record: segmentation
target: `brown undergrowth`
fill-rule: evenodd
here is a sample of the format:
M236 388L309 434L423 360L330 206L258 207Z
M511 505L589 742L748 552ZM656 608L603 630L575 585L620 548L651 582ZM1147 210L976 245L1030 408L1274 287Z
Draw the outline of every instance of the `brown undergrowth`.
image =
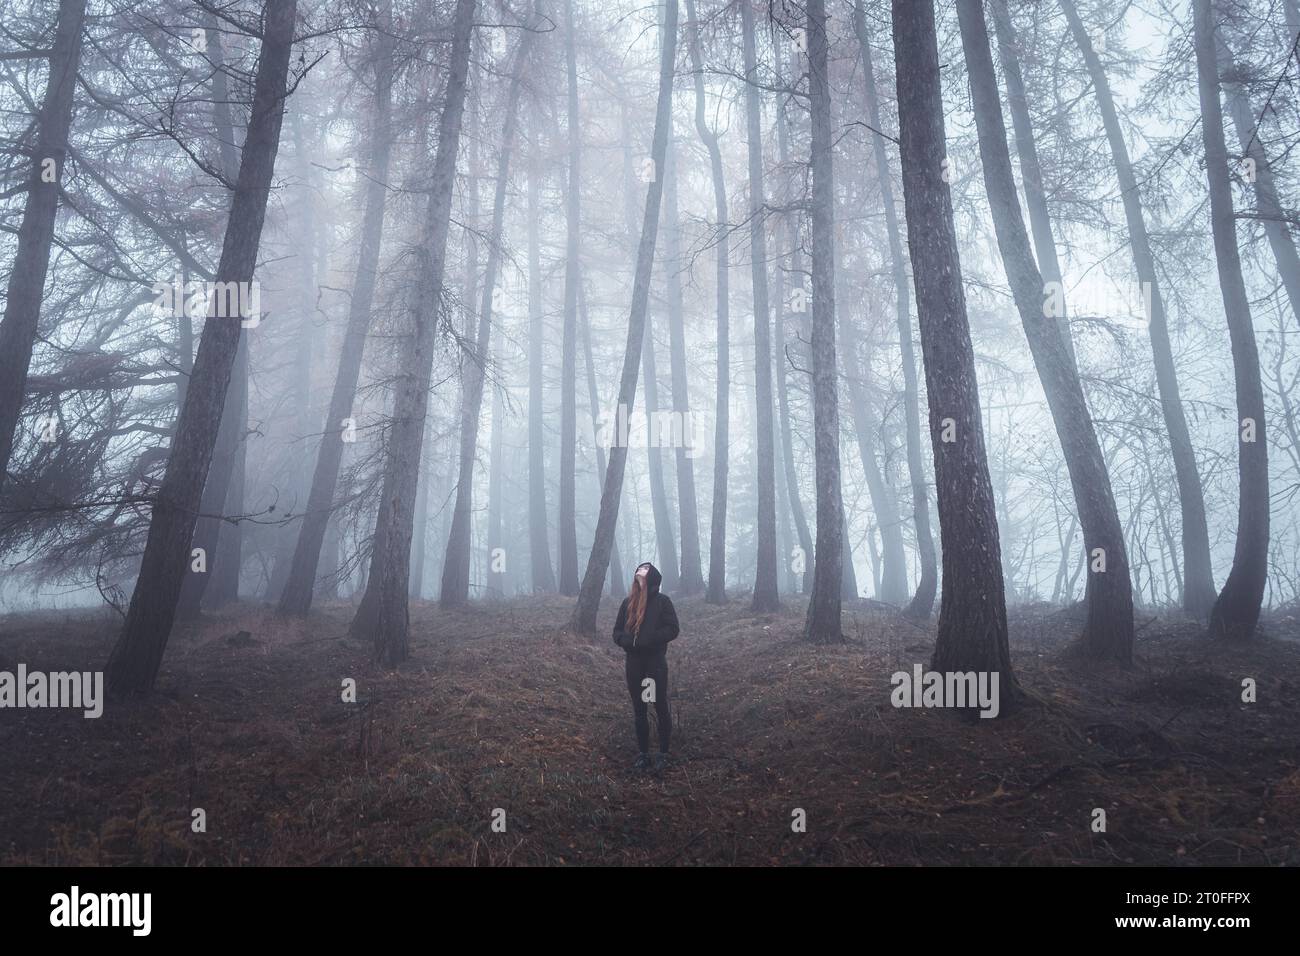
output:
M175 630L154 697L109 704L98 721L68 711L0 710L0 863L11 864L961 864L1300 864L1300 621L1284 617L1268 621L1266 637L1245 648L1211 643L1188 621L1142 618L1137 664L1131 669L1087 667L1067 653L1077 615L1049 607L1012 609L1012 651L1019 678L1033 702L1002 720L963 720L946 711L892 708L889 675L929 660L934 630L867 603L845 607L845 644L813 647L799 640L803 607L793 599L780 614L754 616L740 598L723 607L678 600L684 633L670 650L670 690L675 717L674 762L661 777L632 774L631 718L619 652L605 637L592 641L564 631L570 603L551 598L482 604L454 613L423 603L412 608L413 659L395 671L372 664L367 645L347 639L348 606L324 607L305 621L283 622L266 609L245 605ZM115 633L114 618L88 613L13 615L0 620L0 666L47 670L102 668ZM1258 683L1258 703L1240 701L1245 677ZM358 702L341 701L343 679L357 680ZM206 811L207 833L191 832L192 809ZM1106 833L1090 829L1094 807L1107 811ZM794 810L806 811L807 832L791 832ZM505 833L491 830L495 809L505 810Z

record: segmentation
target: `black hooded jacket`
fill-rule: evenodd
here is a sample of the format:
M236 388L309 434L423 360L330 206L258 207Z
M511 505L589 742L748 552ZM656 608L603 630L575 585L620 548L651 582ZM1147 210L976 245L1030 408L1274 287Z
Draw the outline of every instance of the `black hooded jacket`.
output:
M633 635L628 629L628 606L630 598L625 598L621 604L613 630L614 643L630 654L649 655L665 653L667 644L679 635L679 624L672 601L659 591L663 575L651 564L646 580L648 594L645 614L639 631Z

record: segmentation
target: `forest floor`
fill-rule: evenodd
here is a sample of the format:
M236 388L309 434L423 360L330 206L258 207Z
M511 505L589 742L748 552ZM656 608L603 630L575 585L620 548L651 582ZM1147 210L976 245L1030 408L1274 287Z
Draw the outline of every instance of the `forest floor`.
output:
M563 630L571 603L552 598L480 604L453 613L422 602L412 607L413 659L395 671L371 663L368 645L347 638L348 606L328 606L289 624L251 604L177 628L170 640L155 696L108 703L99 720L66 710L0 710L0 864L930 864L1300 864L1300 619L1274 616L1263 638L1244 648L1212 643L1189 621L1141 616L1137 663L1130 669L1087 666L1067 652L1079 624L1078 609L1013 608L1011 646L1018 678L1034 699L999 720L964 719L949 711L891 707L890 674L929 662L934 632L866 602L845 606L846 643L816 647L801 641L802 603L791 599L780 614L752 615L743 599L718 608L688 598L677 602L684 633L670 647L670 695L676 723L672 763L661 776L631 772L635 748L621 652L605 636L591 641ZM0 670L101 670L116 633L115 616L89 612L10 615L0 620ZM1257 681L1257 703L1242 703L1242 679ZM205 810L206 833L191 832L193 808ZM357 681L357 703L342 701L344 679ZM1092 832L1094 807L1106 811L1106 832ZM795 809L806 811L806 833L792 830ZM493 811L504 809L505 832L493 832ZM605 601L602 631L614 609Z

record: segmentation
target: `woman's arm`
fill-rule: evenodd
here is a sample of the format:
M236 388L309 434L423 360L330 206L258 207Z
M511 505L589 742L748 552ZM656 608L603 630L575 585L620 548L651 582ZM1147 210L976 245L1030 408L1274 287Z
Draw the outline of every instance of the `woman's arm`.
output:
M626 624L628 600L624 599L620 606L613 629L613 640L615 644L621 648L625 647L625 643L630 642L631 638L626 632Z

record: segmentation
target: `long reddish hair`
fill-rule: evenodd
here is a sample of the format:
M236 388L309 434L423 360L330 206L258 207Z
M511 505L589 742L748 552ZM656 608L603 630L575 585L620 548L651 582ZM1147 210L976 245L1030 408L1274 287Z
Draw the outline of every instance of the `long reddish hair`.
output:
M628 631L633 634L638 634L644 619L647 605L648 589L641 577L634 575L629 599L627 614L627 621Z

